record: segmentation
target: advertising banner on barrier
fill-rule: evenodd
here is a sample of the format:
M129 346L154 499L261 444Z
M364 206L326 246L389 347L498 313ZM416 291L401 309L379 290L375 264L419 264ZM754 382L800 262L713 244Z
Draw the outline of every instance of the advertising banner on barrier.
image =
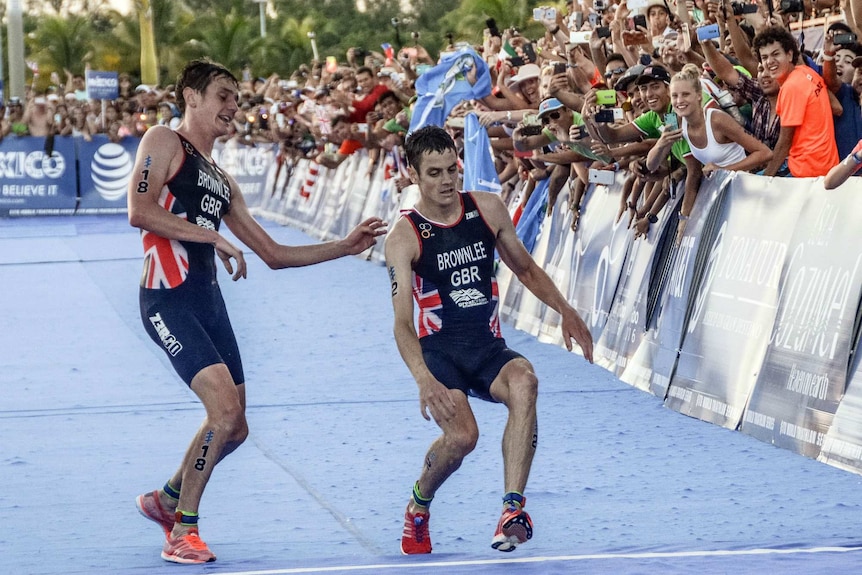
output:
M819 181L807 181L809 194L801 217L793 228L794 234L788 250L788 262L779 280L780 290L777 314L764 361L744 415L741 431L769 443L816 458L845 388L856 314L862 290L862 235L862 211L856 208L858 188L846 186L825 193Z
M127 213L127 189L134 165L135 156L140 140L136 138L124 138L118 143L111 143L106 135L95 135L89 143L81 138L76 139L78 156L80 200L78 214L99 213Z
M724 192L731 172L718 172L714 177L703 180L694 205L679 242L674 244L670 254L667 271L656 307L647 319L647 331L641 339L640 345L629 360L620 378L636 388L650 392L660 398L665 398L670 381L677 364L677 359L690 307L690 295L702 274L704 254L712 244L715 231L716 212L724 198ZM678 224L671 222L671 229L675 235Z
M10 136L0 140L0 215L32 215L73 213L77 204L77 184L74 140L70 137L55 137L50 157L46 152L46 138L38 137L18 137Z
M563 240L571 231L571 218L568 207L570 192L567 184L560 192L557 198L551 215L545 217L538 240L532 254L534 260L538 266L547 271L549 261L562 247ZM525 289L520 300L519 308L515 316L514 327L532 335L537 336L543 321L547 306L531 292ZM558 288L565 288L557 283Z
M251 208L262 204L267 192L267 181L270 169L275 163L275 158L277 151L277 145L259 143L254 146L244 145L231 138L227 143L216 142L212 155L214 160L222 170L234 177L238 184L246 202Z
M772 184L772 179L739 174L730 181L726 199L719 214L718 231L709 252L702 282L694 296L694 304L681 349L678 365L668 390L666 405L682 413L732 429L737 427L762 362L775 317L780 286L779 282L796 222L807 197L808 182L791 179L782 180L780 187Z
M566 294L570 303L580 314L590 329L593 339L597 341L607 321L607 316L613 301L621 274L626 253L632 240L632 235L629 231L629 219L624 215L618 219L618 215L622 196L622 173L617 173L617 180L613 186L595 185L589 187L583 201L581 214L572 252L570 283Z
M668 241L673 242L676 231L676 202L678 198L673 198L667 203L658 215L660 219L656 224L652 224L646 237L634 239L626 254L622 272L604 329L595 344L594 355L595 363L619 376L623 373L629 360L636 350L646 330L647 302L651 282L659 280L658 274L653 278L654 259L662 254L661 245Z
M833 466L860 474L862 474L862 364L857 357L850 367L849 381L845 393L838 406L829 429L824 438L818 460ZM857 313L857 326L862 318L862 308Z
M556 237L555 246L546 262L544 269L562 294L567 294L571 282L571 265L577 229L573 230L573 223L576 223L575 216L579 216L579 212L572 212L572 190L568 184L565 188L565 194L561 194L556 204L553 214L552 234ZM544 305L544 314L539 325L538 340L544 342L561 346L565 345L560 327L562 317L553 309ZM579 347L574 346L573 351L580 353Z

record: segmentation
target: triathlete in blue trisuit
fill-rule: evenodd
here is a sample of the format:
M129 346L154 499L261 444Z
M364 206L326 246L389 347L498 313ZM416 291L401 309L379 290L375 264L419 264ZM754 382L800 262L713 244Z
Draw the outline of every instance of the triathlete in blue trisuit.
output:
M247 276L244 253L218 232L221 222L272 269L304 266L362 252L372 246L385 231L385 223L378 218L368 218L341 240L303 246L289 246L276 243L250 214L236 181L212 161L213 141L227 133L237 109L238 82L228 69L208 60L195 60L186 65L176 84L177 101L184 118L175 132L164 126L151 127L141 140L128 193L129 219L132 226L140 228L146 256L140 290L141 318L150 336L167 354L178 373L201 400L206 410L205 420L188 447L180 467L163 488L137 497L136 503L142 515L162 525L166 538L161 556L170 562L201 563L215 560L215 556L199 537L197 525L200 499L215 465L239 446L247 436L245 385L241 360L217 282L214 254L219 257L234 281Z
M387 239L385 253L390 276L395 319L394 332L399 351L417 383L422 417L433 417L443 433L430 447L406 510L401 549L404 554L430 553L429 506L438 488L456 470L478 441L478 429L467 395L505 404L510 414L503 438L504 480L503 510L491 547L508 552L532 537L532 521L523 509L525 489L537 442L536 402L538 381L529 361L507 347L500 333L497 311L499 299L494 271L494 251L532 293L562 316L561 327L566 345L571 350L573 340L580 346L586 359L592 362L592 338L586 325L547 275L532 258L518 238L505 206L497 194L459 191L458 155L453 140L443 129L429 126L409 135L405 147L411 181L419 187L420 197L413 209L396 222ZM414 323L414 298L419 307L418 329Z

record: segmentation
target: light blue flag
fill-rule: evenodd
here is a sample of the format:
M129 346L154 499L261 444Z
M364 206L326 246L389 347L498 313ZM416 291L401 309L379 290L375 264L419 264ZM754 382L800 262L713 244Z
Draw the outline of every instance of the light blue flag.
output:
M416 92L419 96L414 106L409 131L414 131L426 125L434 125L442 127L451 110L463 100L479 99L491 94L491 79L487 64L471 47L464 47L458 51L443 57L440 63L419 76L415 84ZM475 85L470 85L465 73L475 66L477 79Z
M532 253L537 241L546 212L547 208L549 187L549 178L536 182L535 187L524 208L516 229L516 233L528 251Z
M500 193L502 189L491 152L491 144L485 128L480 125L477 115L471 112L465 116L464 137L464 167L463 186L465 190L476 191L483 191Z

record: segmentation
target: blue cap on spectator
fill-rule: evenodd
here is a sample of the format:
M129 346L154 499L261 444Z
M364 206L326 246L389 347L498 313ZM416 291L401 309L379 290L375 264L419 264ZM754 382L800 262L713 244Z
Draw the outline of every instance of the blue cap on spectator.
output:
M541 118L545 114L566 107L556 98L549 98L542 101L539 106L538 117Z

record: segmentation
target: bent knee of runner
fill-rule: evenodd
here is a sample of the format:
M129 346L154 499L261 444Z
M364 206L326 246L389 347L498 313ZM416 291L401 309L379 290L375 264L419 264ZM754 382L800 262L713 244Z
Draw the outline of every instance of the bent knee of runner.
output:
M463 458L474 450L478 442L479 435L478 428L474 425L465 425L448 430L444 435L444 440L455 455L459 458Z
M534 404L538 394L538 379L531 364L525 359L517 359L508 363L500 374L500 378L492 384L491 391L494 398L511 408L526 404Z

